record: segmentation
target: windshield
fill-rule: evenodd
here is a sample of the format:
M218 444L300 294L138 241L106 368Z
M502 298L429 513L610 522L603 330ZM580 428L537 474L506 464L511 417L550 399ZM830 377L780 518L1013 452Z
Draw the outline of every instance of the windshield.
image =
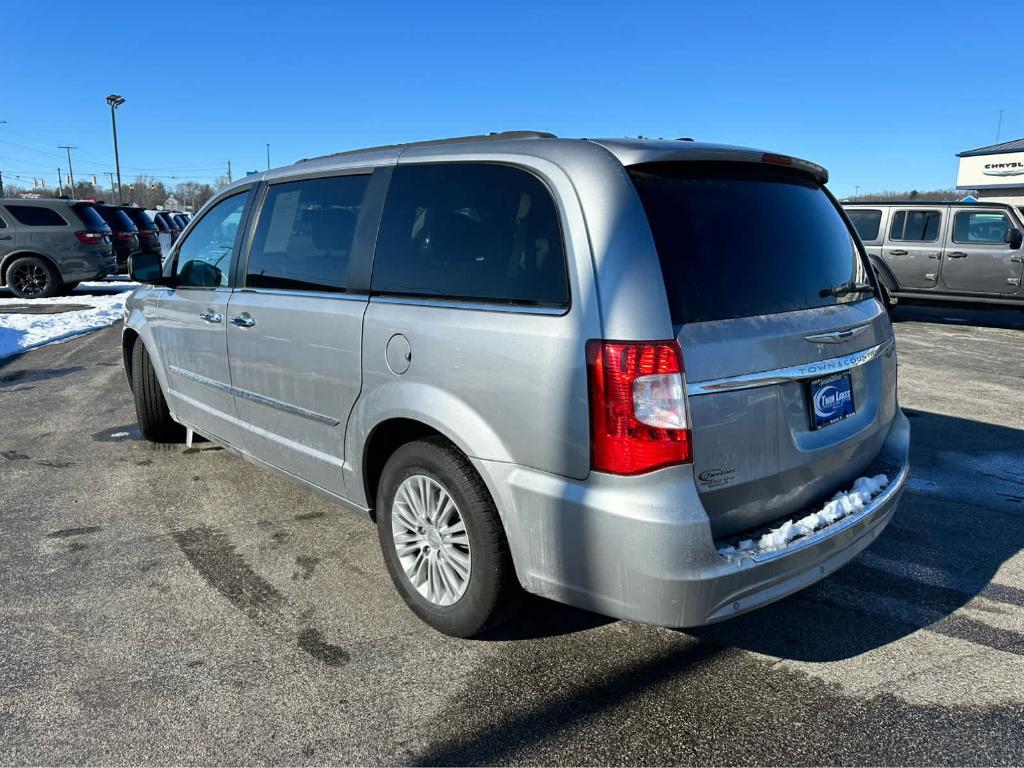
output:
M676 324L762 315L819 307L864 299L864 293L831 294L832 288L869 279L852 236L833 202L820 185L801 173L754 163L647 163L628 168L645 209L658 251L673 319Z

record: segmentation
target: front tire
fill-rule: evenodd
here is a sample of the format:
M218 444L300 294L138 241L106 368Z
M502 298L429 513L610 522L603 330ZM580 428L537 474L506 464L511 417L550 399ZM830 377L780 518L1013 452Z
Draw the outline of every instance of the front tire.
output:
M141 340L137 340L132 351L132 387L138 424L142 435L151 442L164 443L179 443L185 439L185 428L172 419L153 366L147 351Z
M40 257L29 256L16 259L9 265L6 275L6 281L7 285L15 296L25 299L48 298L57 295L60 291L63 284L59 273L50 263Z
M426 623L449 636L474 637L506 619L516 605L520 592L504 533L495 505L486 487L466 457L441 437L411 442L397 449L385 465L377 491L377 526L382 553L390 575L406 604Z

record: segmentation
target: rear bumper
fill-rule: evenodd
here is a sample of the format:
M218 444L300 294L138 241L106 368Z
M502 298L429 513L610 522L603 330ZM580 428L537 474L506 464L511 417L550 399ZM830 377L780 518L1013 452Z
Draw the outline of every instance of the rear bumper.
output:
M512 465L483 461L477 462L499 504L519 578L526 590L559 601L619 618L672 627L699 626L735 616L780 599L819 580L853 559L879 535L894 514L909 472L909 423L899 410L879 458L897 470L889 473L889 485L862 510L778 551L735 563L719 555L708 518L697 495L691 467L676 467L634 479L592 473L586 481L575 481Z
M87 253L84 258L76 260L73 265L65 264L61 271L62 279L66 282L78 282L92 280L99 280L116 271L116 259L111 249L106 251L98 250Z

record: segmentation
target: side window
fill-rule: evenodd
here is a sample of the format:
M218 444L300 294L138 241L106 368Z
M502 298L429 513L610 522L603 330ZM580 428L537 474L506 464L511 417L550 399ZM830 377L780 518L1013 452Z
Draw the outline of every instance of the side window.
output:
M1003 244L1007 231L1011 226L1007 217L1001 213L989 211L970 212L962 211L956 213L954 220L954 229L953 240L958 243L995 244Z
M938 239L941 220L941 212L936 210L901 210L894 213L889 235L889 240L908 241L933 242Z
M370 175L350 175L340 177L322 178L275 184L269 187L261 212L249 256L245 283L247 287L336 292L344 292L347 284L347 271L356 224Z
M382 218L371 282L373 292L398 295L447 298L530 305L565 306L569 300L564 249L558 213L548 188L530 172L510 166L481 163L439 163L396 167Z
M855 210L848 210L847 214L851 221L858 235L862 241L867 242L878 240L882 211L876 210L857 209Z
M7 226L6 222L4 221L3 217L0 217L0 229L6 228Z
M181 243L177 251L176 272L180 285L186 287L219 287L228 285L232 255L238 237L241 220L250 192L246 191L227 198L209 210Z
M8 205L7 210L17 221L26 226L67 226L65 219L55 210L44 207L16 205Z

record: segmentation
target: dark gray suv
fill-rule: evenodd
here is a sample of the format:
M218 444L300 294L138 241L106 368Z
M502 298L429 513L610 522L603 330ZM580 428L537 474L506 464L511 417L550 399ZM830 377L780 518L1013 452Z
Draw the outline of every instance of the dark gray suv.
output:
M0 285L6 285L17 297L28 299L50 297L73 289L80 281L100 279L115 271L116 265L111 243L110 228L89 203L67 200L0 199Z

